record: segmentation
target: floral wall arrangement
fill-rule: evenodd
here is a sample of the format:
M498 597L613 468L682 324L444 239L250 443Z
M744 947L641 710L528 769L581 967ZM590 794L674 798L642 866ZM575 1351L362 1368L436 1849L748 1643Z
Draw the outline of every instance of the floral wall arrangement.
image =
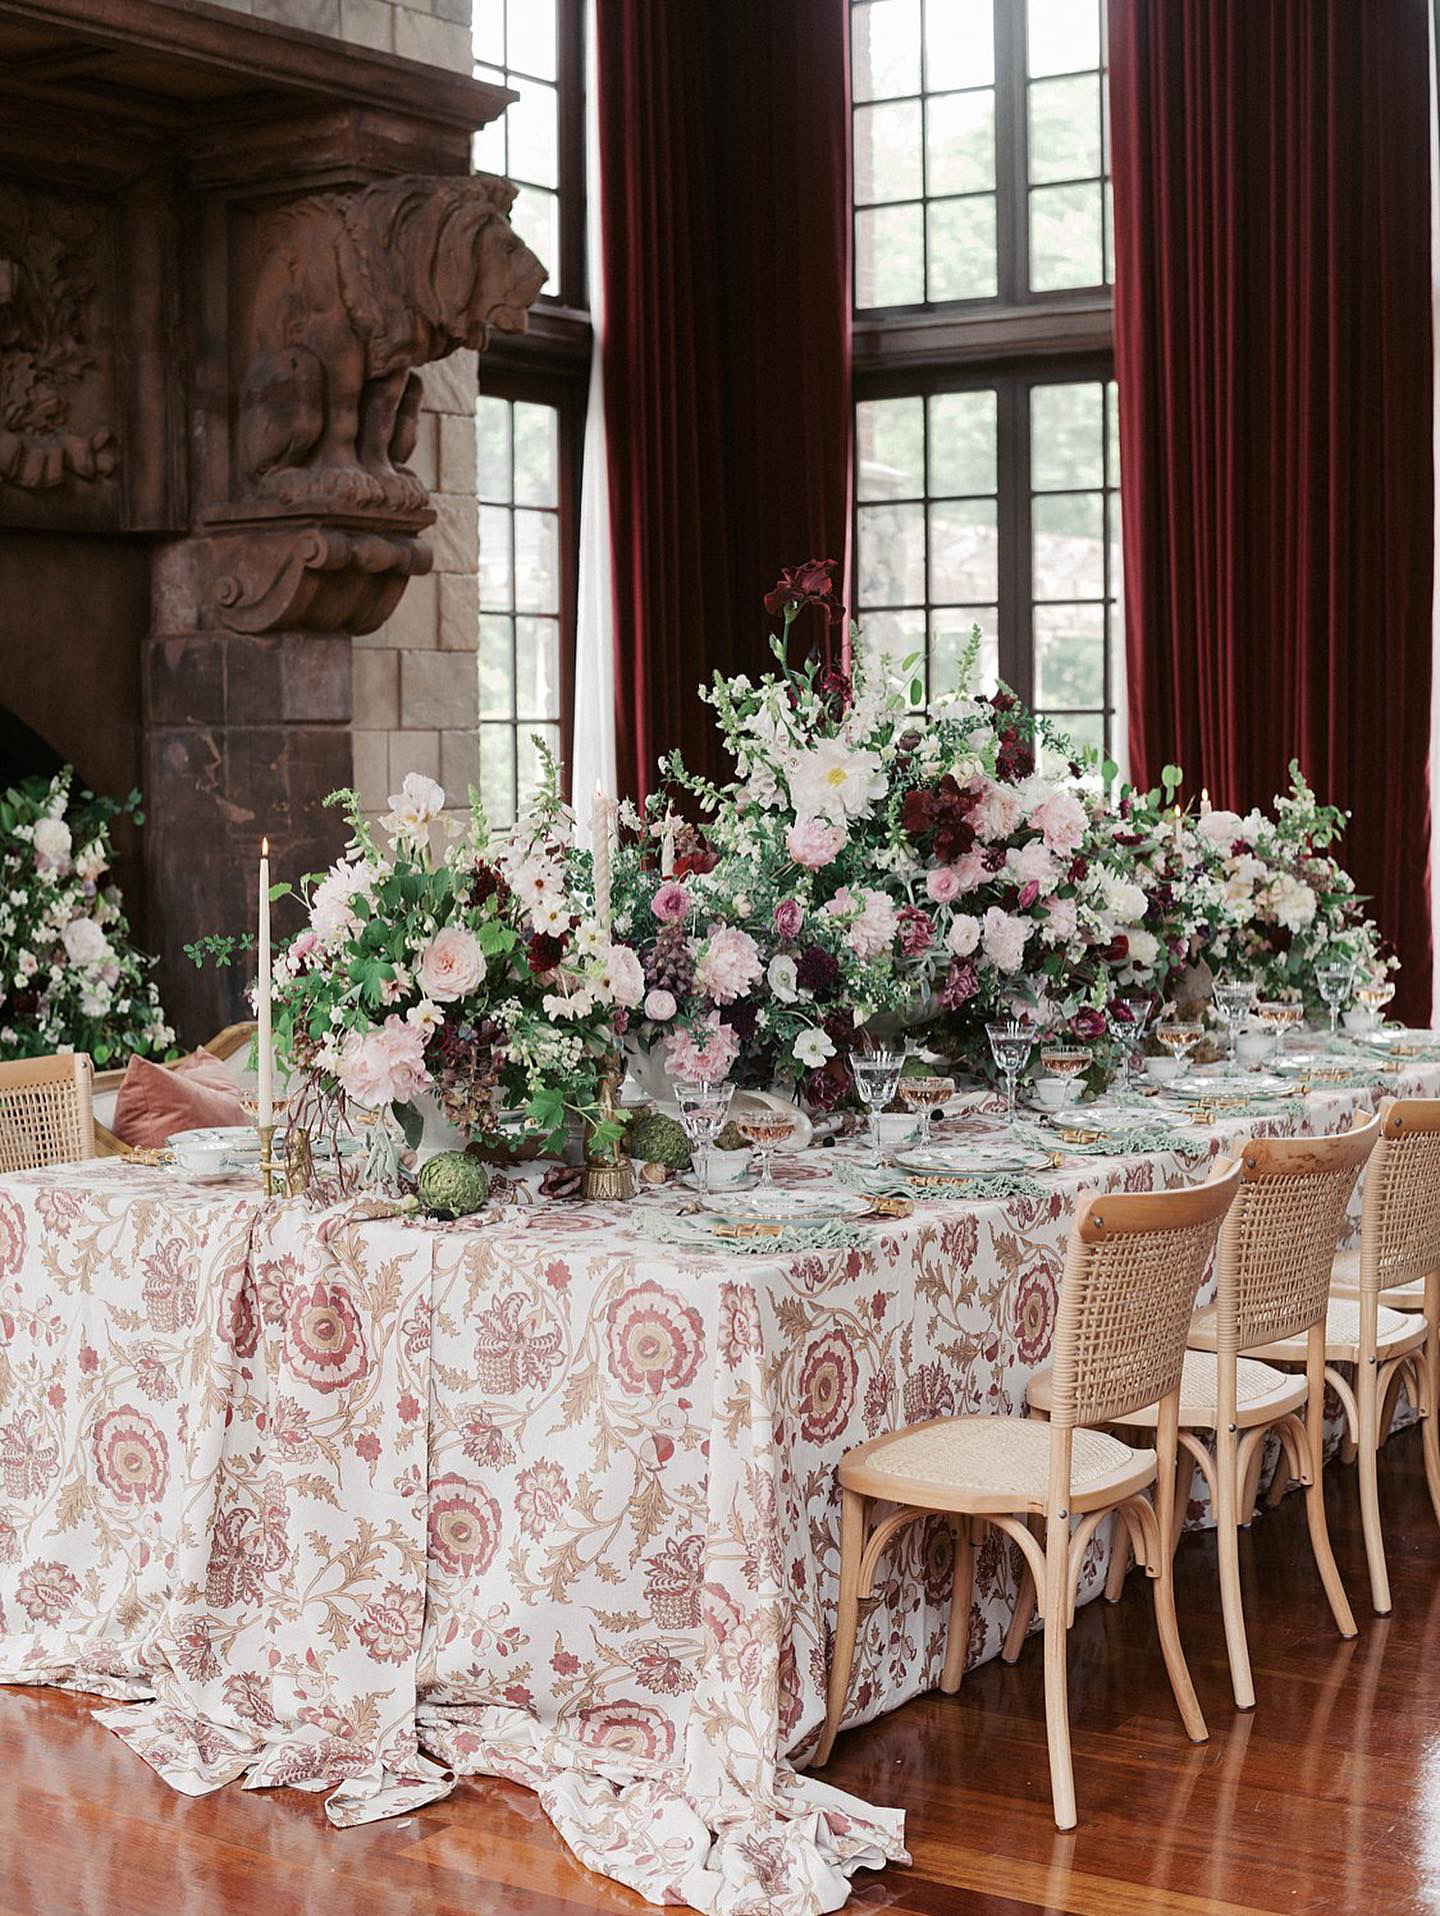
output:
M15 1059L66 1051L87 1052L99 1068L121 1063L130 1055L165 1056L175 1041L148 973L153 962L133 945L118 888L105 882L111 863L110 827L118 816L141 821L138 792L121 802L74 790L74 773L68 768L51 780L29 780L0 796L0 1058Z

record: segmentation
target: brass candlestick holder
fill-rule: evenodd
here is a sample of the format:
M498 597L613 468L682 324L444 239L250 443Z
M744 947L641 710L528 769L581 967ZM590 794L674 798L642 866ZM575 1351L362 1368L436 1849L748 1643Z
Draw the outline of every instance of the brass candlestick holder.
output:
M585 1200L626 1201L634 1196L635 1186L633 1167L616 1140L598 1149L593 1144L593 1131L587 1136L581 1194ZM618 1094L621 1077L620 1059L613 1053L600 1081L598 1101L602 1122L617 1121L620 1114Z
M260 1166L263 1195L268 1199L275 1195L275 1179L276 1161L274 1155L274 1139L277 1126L273 1123L263 1124L257 1122L256 1129L260 1144Z

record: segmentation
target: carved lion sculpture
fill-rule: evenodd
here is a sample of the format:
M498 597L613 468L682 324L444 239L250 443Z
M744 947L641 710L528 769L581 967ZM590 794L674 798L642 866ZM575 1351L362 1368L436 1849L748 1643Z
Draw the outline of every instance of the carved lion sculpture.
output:
M413 368L463 348L484 349L492 332L521 333L547 273L508 222L516 189L504 180L480 174L465 178L400 177L347 194L310 197L273 214L253 295L251 333L253 353L240 389L236 447L245 487L284 502L415 509L426 505L426 491L405 463L414 448L422 389Z

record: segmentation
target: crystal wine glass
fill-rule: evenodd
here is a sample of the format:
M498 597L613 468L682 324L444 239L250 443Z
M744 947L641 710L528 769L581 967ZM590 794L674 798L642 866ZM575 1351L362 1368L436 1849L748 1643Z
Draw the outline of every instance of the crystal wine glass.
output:
M1040 1062L1043 1069L1060 1082L1062 1088L1061 1109L1067 1108L1078 1093L1081 1079L1091 1061L1089 1051L1083 1047L1052 1044L1043 1048L1040 1054Z
M1257 1001L1254 1008L1256 1016L1269 1032L1272 1040L1271 1053L1272 1062L1282 1049L1287 1033L1299 1024L1303 1016L1303 1007L1291 1000Z
M1120 1074L1115 1096L1117 1102L1128 1103L1134 1100L1131 1079L1134 1056L1144 1038L1152 1007L1149 998L1136 994L1123 994L1112 1000L1105 1014L1111 1037L1120 1045Z
M879 1115L895 1096L903 1063L902 1054L884 1050L856 1053L850 1061L857 1093L868 1114L872 1163L878 1166L881 1160Z
M711 1156L714 1142L725 1122L735 1087L727 1080L715 1081L680 1080L675 1087L681 1122L692 1147L692 1155L703 1153L703 1169L697 1168L701 1189L710 1190Z
M933 1141L932 1122L934 1110L954 1094L955 1086L954 1078L937 1075L926 1075L900 1079L900 1095L905 1102L922 1113L922 1124L919 1142L922 1148L929 1148Z
M1319 993L1330 1013L1330 1036L1332 1044L1338 1039L1338 1023L1341 1010L1350 992L1355 967L1350 959L1339 956L1333 956L1316 965L1314 976Z
M1396 988L1393 980L1381 975L1371 975L1357 985L1354 994L1357 1002L1377 1024L1383 1023L1385 1007L1394 999Z
M1181 1067L1176 1082L1187 1075L1190 1056L1203 1038L1203 1028L1200 1023L1174 1020L1160 1022L1155 1028L1155 1037L1168 1054L1179 1061Z
M761 1162L757 1190L772 1198L779 1191L772 1174L771 1162L774 1150L793 1134L795 1127L794 1117L769 1107L762 1110L744 1115L737 1120L738 1129L759 1152Z
M1238 1032L1240 1022L1254 1007L1258 994L1258 987L1252 980L1215 980L1213 987L1214 1004L1228 1024L1227 1076L1240 1076L1238 1061Z
M1029 1059L1033 1041L1031 1030L1018 1019L989 1022L986 1029L993 1060L1005 1077L1007 1104L1007 1125L1013 1125L1015 1119L1017 1078Z

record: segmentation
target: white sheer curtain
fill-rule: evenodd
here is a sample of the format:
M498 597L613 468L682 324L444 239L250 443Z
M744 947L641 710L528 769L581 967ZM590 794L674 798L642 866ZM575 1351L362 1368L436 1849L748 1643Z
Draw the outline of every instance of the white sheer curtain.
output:
M596 95L594 9L600 0L592 0L587 28L586 91L587 272L594 339L582 471L577 627L571 750L571 788L582 836L588 837L590 798L597 785L610 794L616 793L615 679L609 500L601 358L604 319L599 200L598 106Z

